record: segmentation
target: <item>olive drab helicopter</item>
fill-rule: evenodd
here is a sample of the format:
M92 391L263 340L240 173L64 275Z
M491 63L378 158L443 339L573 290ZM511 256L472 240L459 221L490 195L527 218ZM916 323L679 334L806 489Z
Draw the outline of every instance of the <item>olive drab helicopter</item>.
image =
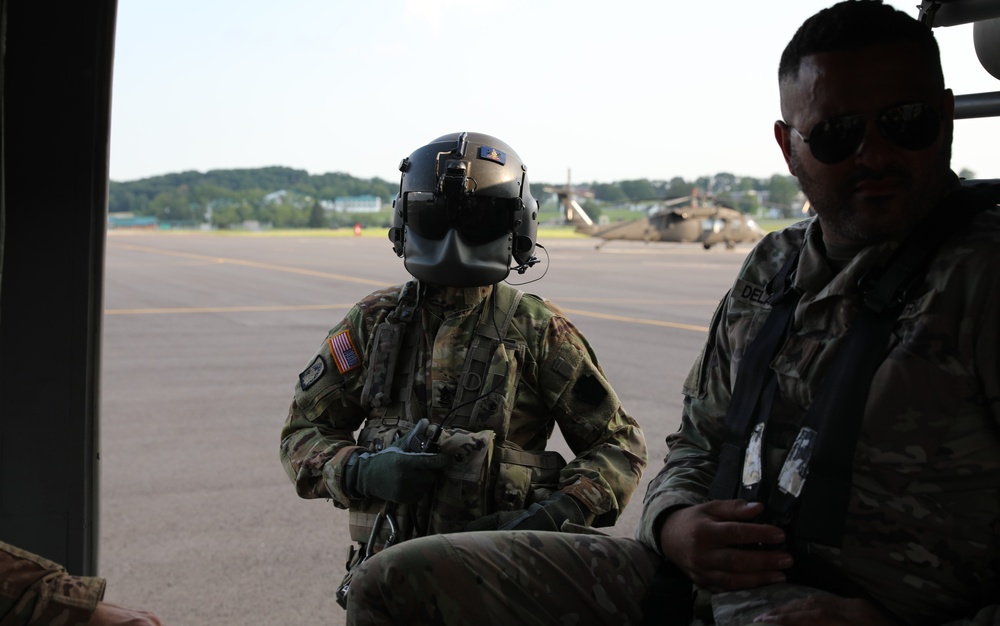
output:
M718 205L711 199L700 195L697 189L689 196L665 200L655 199L640 201L651 205L646 217L603 225L597 225L575 199L577 195L593 197L589 192L575 192L569 180L564 188L545 187L544 191L556 193L558 198L565 222L575 225L578 232L600 239L597 249L614 240L630 240L652 242L700 243L706 250L717 244L722 244L729 250L739 243L755 243L764 235L764 231L750 217L734 208Z

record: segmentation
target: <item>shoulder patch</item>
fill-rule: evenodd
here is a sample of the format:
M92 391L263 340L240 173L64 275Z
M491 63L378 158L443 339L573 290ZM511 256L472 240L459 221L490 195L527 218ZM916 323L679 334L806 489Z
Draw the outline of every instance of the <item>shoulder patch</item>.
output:
M338 370L341 375L356 368L361 364L352 338L348 329L345 329L329 339L328 343L333 357Z
M572 390L573 396L584 402L593 406L599 406L607 396L608 392L592 374L587 374L578 379L574 385Z
M321 356L317 355L312 362L299 376L300 387L304 391L308 389L322 376L326 368L324 360Z

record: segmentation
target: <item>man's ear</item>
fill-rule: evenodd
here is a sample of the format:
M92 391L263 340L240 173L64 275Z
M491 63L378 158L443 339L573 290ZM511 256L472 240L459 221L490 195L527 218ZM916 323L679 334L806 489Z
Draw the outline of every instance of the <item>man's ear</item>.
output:
M953 137L954 114L955 104L955 97L953 91L950 89L945 89L942 101L941 111L942 121L948 133L946 136Z
M797 176L792 164L791 153L791 128L784 122L778 119L774 124L774 136L783 154L788 170L792 176Z

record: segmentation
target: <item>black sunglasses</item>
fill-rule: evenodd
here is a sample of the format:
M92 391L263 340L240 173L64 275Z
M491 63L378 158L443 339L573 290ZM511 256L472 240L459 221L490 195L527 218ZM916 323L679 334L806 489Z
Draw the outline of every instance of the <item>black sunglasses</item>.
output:
M899 147L909 150L919 150L927 147L935 141L940 131L940 117L933 107L924 103L912 103L890 107L877 114L875 118L876 125L886 139ZM830 164L842 162L856 152L864 139L867 126L867 117L860 114L833 118L820 122L811 128L807 136L793 126L783 123L808 144L813 155L820 162Z
M405 192L402 197L404 221L416 235L432 240L442 240L453 227L468 245L479 245L487 243L513 232L515 212L521 209L521 200L517 198L498 198L489 196L467 195L449 197L431 192Z

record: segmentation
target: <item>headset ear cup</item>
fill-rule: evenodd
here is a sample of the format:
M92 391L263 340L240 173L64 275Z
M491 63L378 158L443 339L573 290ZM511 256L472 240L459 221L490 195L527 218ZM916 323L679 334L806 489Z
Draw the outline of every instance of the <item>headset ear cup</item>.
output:
M403 229L398 227L391 227L388 232L388 238L393 244L393 250L399 258L403 256Z
M513 256L519 265L528 261L534 245L532 240L529 236L521 235L517 235L514 237Z

